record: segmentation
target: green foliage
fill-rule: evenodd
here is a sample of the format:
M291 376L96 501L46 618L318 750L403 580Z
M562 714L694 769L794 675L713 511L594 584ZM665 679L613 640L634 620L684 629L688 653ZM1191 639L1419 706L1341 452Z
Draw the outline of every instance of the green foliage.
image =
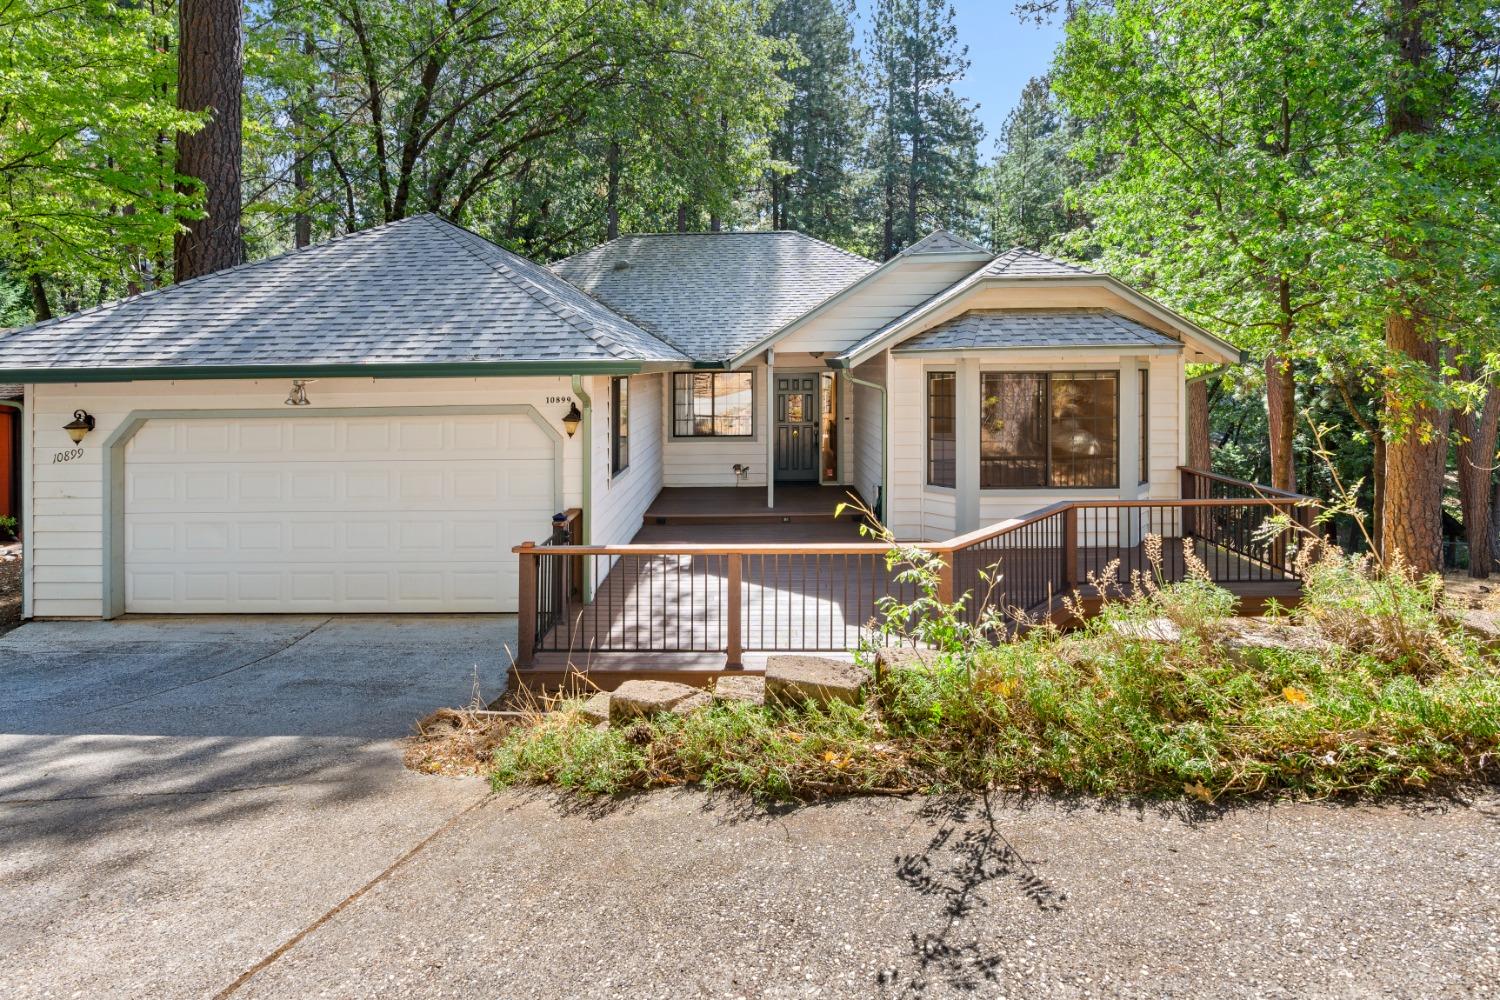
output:
M173 33L172 19L144 7L89 0L60 7L37 0L15 0L0 9L0 111L0 258L17 277L46 276L63 285L104 285L112 295L122 294L129 285L149 282L170 245L178 214L192 210L192 200L177 193L171 155L175 133L199 128L201 120L174 108L174 58L164 41Z
M494 760L495 786L542 782L596 794L687 783L739 789L773 801L844 792L1048 787L1101 795L1189 796L1206 801L1265 795L1380 795L1493 777L1500 744L1500 665L1444 616L1435 581L1373 575L1365 562L1333 554L1310 566L1306 599L1298 609L1261 625L1281 641L1246 645L1231 618L1235 598L1204 579L1139 590L1134 598L1107 603L1102 614L1077 633L1037 627L1015 641L996 641L965 631L923 633L938 644L931 658L876 672L864 706L781 708L722 703L684 717L663 715L622 728L595 728L573 704L508 731ZM913 605L888 609L900 622L911 622ZM1179 633L1164 641L1165 621Z
M987 241L998 250L1021 245L1033 249L1050 249L1059 238L1080 225L1081 220L1068 204L1068 191L1083 181L1081 164L1069 155L1077 139L1077 127L1051 94L1049 80L1044 77L1031 79L1022 91L1019 104L1008 116L997 139L997 156L985 169L982 180L982 197L985 204Z
M859 220L855 211L857 158L866 123L862 77L851 22L853 0L785 0L776 4L763 32L796 49L799 57L784 64L780 75L790 88L790 99L770 138L771 165L764 175L763 211L771 228L796 230L847 248L855 245Z
M7 515L0 515L0 538L16 538L17 521L15 517Z

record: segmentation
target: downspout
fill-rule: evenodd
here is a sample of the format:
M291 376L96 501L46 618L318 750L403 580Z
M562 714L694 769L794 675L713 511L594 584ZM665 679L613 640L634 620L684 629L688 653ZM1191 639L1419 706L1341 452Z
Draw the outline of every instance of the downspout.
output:
M882 443L881 448L882 456L881 479L879 495L873 499L877 519L883 524L885 523L884 510L889 484L889 441L888 396L886 386L871 382L854 375L852 367L842 369L845 375L852 383L877 391L880 397Z
M592 434L593 410L591 397L585 389L582 376L574 373L571 377L572 390L581 402L582 416L582 482L580 506L582 511L580 536L582 545L591 545L592 531ZM594 585L589 573L582 573L583 578L580 582L584 602L592 601Z

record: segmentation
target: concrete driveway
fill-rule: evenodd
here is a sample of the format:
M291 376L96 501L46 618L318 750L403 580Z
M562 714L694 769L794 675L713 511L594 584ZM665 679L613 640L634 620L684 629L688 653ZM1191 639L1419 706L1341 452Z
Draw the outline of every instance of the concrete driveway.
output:
M514 640L514 616L372 617L281 616L32 623L0 637L0 990L0 996L211 997L487 794L483 781L419 777L401 768L399 740L432 707L467 702L477 679L487 697L499 693Z

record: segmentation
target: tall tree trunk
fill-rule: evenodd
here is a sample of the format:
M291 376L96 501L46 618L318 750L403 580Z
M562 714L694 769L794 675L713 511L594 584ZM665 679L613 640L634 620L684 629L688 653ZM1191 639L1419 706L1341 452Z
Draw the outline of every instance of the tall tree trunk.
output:
M35 322L43 322L54 318L43 279L40 275L34 273L27 276L27 282L32 300Z
M201 182L205 192L206 217L187 221L186 230L174 238L175 277L178 282L240 264L244 258L241 231L241 113L243 52L241 26L241 6L238 0L179 0L178 107L185 110L210 113L208 122L199 132L177 136L177 172Z
M607 201L606 205L607 221L607 240L613 240L619 237L619 213L618 202L621 171L620 167L621 149L618 141L610 141L607 153Z
M1500 489L1495 489L1492 483L1492 498L1490 518L1491 534L1492 569L1500 569Z
M1387 417L1397 419L1405 430L1387 442L1385 461L1385 492L1382 509L1382 540L1387 558L1399 551L1410 569L1421 574L1441 571L1442 554L1441 500L1448 447L1446 413L1410 399L1398 388L1386 392ZM1386 346L1430 370L1436 370L1439 360L1437 345L1428 337L1416 319L1395 312L1386 319Z
M1267 354L1265 362L1268 424L1270 443L1271 485L1279 490L1296 491L1294 451L1296 420L1295 378L1289 360L1275 353Z
M679 204L677 211L677 233L688 233L688 209L686 204Z
M1189 382L1187 386L1188 406L1188 448L1187 463L1189 467L1211 472L1212 457L1207 379L1200 378Z
M313 110L313 86L309 85L308 91L303 97L303 101L295 105L292 112L292 124L297 144L293 166L293 186L296 193L297 210L293 219L294 246L300 249L309 246L311 242L311 217L306 200L311 178L310 161L311 152L308 148L309 120ZM304 56L311 57L316 53L314 37L311 32L305 32L303 38L302 52Z
M1448 414L1409 398L1395 385L1386 392L1386 414L1396 422L1398 433L1387 442L1385 500L1382 513L1385 546L1392 552L1401 551L1411 569L1419 573L1440 572L1442 560L1441 502L1447 454ZM1434 57L1427 25L1432 9L1427 0L1395 0L1391 7L1388 29L1399 54L1387 100L1387 137L1394 142L1408 136L1429 134L1435 129L1434 90L1428 65ZM1440 378L1440 352L1422 313L1421 268L1412 266L1420 259L1422 247L1394 240L1386 250L1393 261L1414 272L1401 276L1397 299L1385 318L1385 344L1392 353L1405 357L1433 380Z
M1497 447L1497 434L1500 430L1500 380L1490 385L1480 412L1455 412L1452 419L1460 437L1457 447L1458 479L1462 512L1470 556L1470 576L1479 580L1490 576L1493 559L1491 526L1490 522L1492 483ZM1463 377L1472 381L1474 373L1466 368Z

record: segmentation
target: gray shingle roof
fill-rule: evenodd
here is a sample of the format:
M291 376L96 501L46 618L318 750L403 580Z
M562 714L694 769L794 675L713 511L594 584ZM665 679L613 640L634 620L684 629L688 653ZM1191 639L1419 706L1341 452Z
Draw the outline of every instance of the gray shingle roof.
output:
M876 268L876 263L796 232L767 232L628 235L552 264L552 270L615 310L698 360L717 361L733 358Z
M682 361L682 354L540 267L430 214L355 233L317 246L216 273L0 336L0 370L138 367L198 367L316 364L424 364L531 361Z
M998 255L982 272L983 276L1032 277L1063 276L1075 276L1081 274L1094 274L1098 272L1023 248L1017 247Z
M945 230L937 230L902 251L902 255L915 255L949 253L981 253L989 255L990 251L984 246Z
M1181 349L1181 342L1132 320L1106 310L972 310L927 330L904 342L894 349L895 353L977 349L1054 348L1098 347L1103 348L1159 347Z

